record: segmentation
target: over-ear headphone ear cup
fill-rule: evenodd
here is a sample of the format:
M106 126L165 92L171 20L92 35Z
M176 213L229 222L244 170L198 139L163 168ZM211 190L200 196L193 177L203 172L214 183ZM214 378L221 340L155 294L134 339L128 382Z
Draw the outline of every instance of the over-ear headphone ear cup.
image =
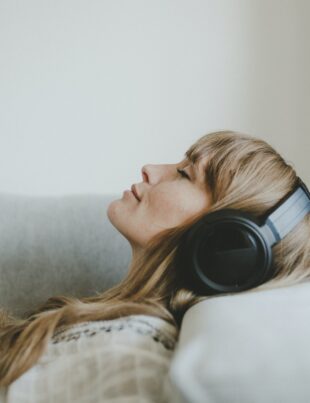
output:
M266 280L270 274L272 259L271 247L253 216L237 210L227 209L207 214L195 223L183 237L177 255L177 264L181 271L181 278L185 286L200 294L210 294L241 291L255 286Z

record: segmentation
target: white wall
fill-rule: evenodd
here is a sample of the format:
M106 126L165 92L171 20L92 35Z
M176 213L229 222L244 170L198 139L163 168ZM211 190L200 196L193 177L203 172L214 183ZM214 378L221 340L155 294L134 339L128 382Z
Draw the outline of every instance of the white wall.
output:
M296 166L298 173L310 185L310 168L307 160L310 149L310 61L309 38L310 2L306 0L112 0L0 0L0 191L34 195L57 195L79 193L120 193L141 179L140 168L147 163L171 163L180 160L188 146L200 136L214 130L229 129L241 131L266 139Z

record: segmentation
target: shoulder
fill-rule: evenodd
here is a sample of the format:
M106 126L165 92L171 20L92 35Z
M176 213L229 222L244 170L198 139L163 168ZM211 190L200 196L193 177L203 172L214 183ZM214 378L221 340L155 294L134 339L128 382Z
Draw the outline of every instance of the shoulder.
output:
M47 382L51 390L55 387L60 396L77 396L76 401L82 401L83 393L89 397L89 389L96 397L96 401L127 401L138 402L165 401L163 391L163 381L169 369L177 338L177 330L174 326L160 318L146 315L132 315L115 319L85 322L57 329L52 338L45 353L40 359L40 371L33 369L32 379L42 388L43 382ZM59 384L59 379L64 380Z
M22 375L18 382L11 385L10 393L27 397L28 401L37 402L42 401L42 391L48 391L50 401L69 402L68 395L71 401L80 402L92 401L127 402L166 402L163 386L165 377L169 370L177 335L176 328L162 319L146 315L132 315L116 319L86 322L60 328L56 331L48 344L47 349L35 365Z

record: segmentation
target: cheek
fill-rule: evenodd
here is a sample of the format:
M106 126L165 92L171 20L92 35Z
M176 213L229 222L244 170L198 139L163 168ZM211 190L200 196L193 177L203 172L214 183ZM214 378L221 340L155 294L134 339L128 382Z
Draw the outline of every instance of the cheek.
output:
M150 196L148 206L147 205L148 213L155 223L157 218L159 225L166 225L166 226L179 224L183 220L188 218L188 217L196 212L196 207L194 202L193 204L193 197L189 197L189 196L184 190L183 192L178 189L173 190L175 191L165 192L159 192Z

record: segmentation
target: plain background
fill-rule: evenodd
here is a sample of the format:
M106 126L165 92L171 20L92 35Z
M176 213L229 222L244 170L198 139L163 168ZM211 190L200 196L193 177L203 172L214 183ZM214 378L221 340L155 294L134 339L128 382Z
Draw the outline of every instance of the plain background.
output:
M175 163L182 159L187 148L199 137L211 131L229 129L243 132L265 139L293 164L302 178L310 185L310 169L308 163L310 148L310 2L306 0L40 0L0 0L0 192L33 195L55 195L91 193L120 193L142 180L141 167L148 163Z

